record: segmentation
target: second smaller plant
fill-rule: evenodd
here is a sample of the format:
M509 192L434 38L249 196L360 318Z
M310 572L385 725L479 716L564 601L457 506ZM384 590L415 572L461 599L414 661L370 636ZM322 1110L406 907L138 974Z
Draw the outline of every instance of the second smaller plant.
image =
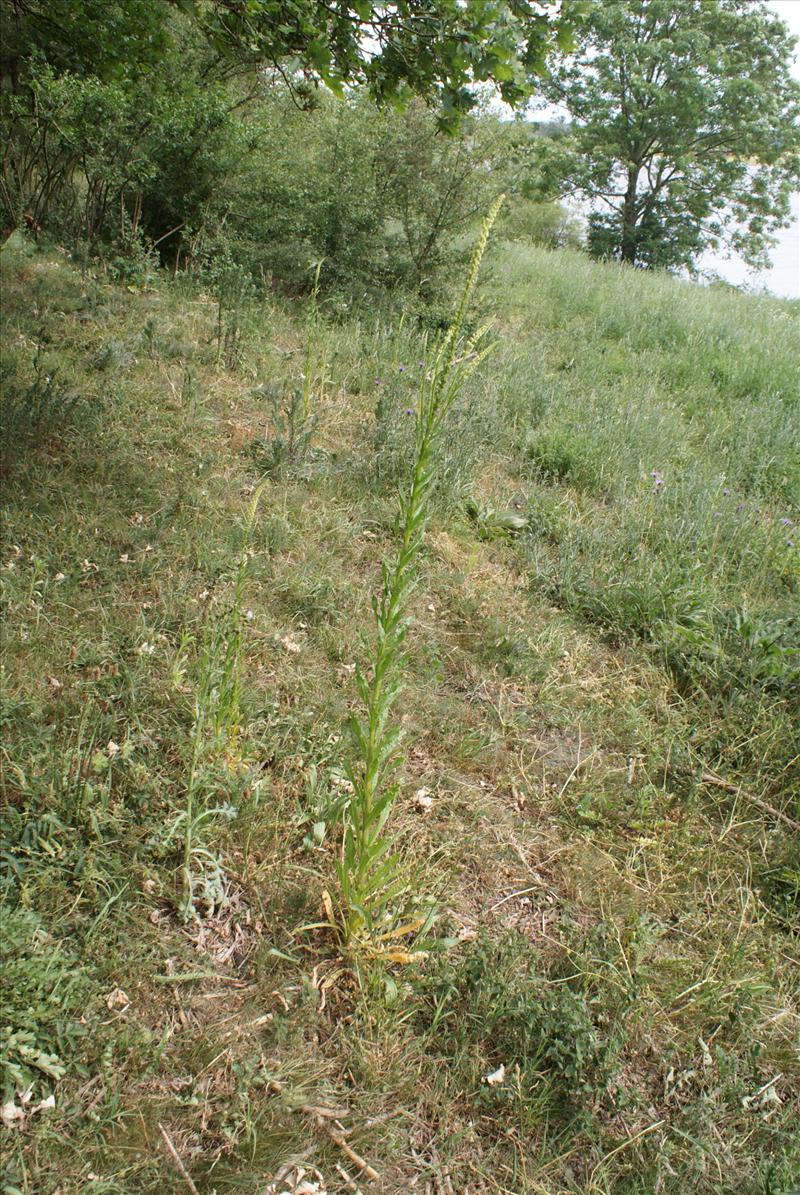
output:
M38 345L33 362L34 378L28 386L20 386L10 366L5 365L1 379L2 401L0 408L0 455L5 463L31 449L37 448L70 425L77 422L79 414L87 412L87 405L81 394L68 386L60 378L56 369L50 370L45 361L42 346Z
M180 913L188 921L198 918L197 905L204 896L206 905L214 905L221 886L221 866L217 857L205 844L205 831L216 819L235 816L236 811L231 802L210 801L211 796L224 795L224 790L214 775L214 764L223 759L230 765L237 762L237 743L241 727L241 678L244 642L244 590L253 531L265 482L254 490L244 521L242 544L230 603L223 611L208 613L202 638L194 703L193 721L185 805L171 826L167 841L179 834L183 844L182 856Z
M269 477L279 476L286 467L296 464L306 456L318 421L318 409L329 382L326 346L323 338L319 307L320 273L322 262L316 265L315 279L308 310L303 368L299 384L288 391L278 388L259 387L260 392L265 393L271 407L272 433L269 437L255 439L249 446L250 453L260 473Z

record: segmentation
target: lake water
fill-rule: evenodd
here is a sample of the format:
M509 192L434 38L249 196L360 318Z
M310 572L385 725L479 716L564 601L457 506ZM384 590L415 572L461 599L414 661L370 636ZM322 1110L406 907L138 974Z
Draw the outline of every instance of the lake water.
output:
M759 289L765 288L774 294L791 298L800 298L800 194L794 194L792 209L793 220L790 226L780 231L778 243L771 254L773 264L770 270L753 272L736 256L727 259L724 254L705 254L699 264L702 269L714 271L727 281L736 285L748 285Z
M735 253L728 256L725 250L715 253L705 253L697 264L702 271L712 271L731 284L738 286L746 286L758 290L765 289L774 295L790 298L800 298L800 192L792 197L792 220L789 226L779 231L777 243L771 253L772 266L769 270L751 271ZM563 205L581 220L585 220L589 208L589 204L566 200Z

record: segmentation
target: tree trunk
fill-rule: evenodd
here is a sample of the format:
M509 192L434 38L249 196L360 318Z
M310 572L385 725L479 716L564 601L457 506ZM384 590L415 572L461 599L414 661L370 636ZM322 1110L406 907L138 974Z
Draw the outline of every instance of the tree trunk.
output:
M630 166L628 170L628 181L622 209L622 222L620 252L621 260L631 265L635 265L638 245L636 218L636 206L639 166Z

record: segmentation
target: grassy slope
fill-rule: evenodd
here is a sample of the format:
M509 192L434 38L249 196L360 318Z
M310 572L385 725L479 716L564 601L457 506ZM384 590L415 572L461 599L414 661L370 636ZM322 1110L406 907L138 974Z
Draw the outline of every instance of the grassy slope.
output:
M230 596L247 504L258 474L249 444L270 434L270 403L299 380L305 320L277 302L249 315L236 367L217 362L214 303L165 280L127 288L16 246L2 252L9 394L30 383L32 354L85 398L68 429L17 455L5 480L4 823L9 871L4 927L12 942L18 1020L67 1065L63 1077L37 1083L35 1101L53 1086L56 1108L35 1113L9 1138L7 1190L120 1192L187 1189L157 1127L164 1125L200 1192L261 1191L287 1160L318 1167L332 1193L348 1189L336 1164L356 1168L299 1107L335 1104L354 1148L382 1174L381 1190L555 1192L792 1192L800 1179L797 972L797 850L785 823L735 790L797 818L797 555L790 523L798 517L798 320L791 307L516 248L500 250L482 303L499 313L499 349L457 413L417 597L403 710L408 756L397 828L459 944L418 970L353 979L323 935L301 928L318 919L337 835L331 797L341 792L341 725L354 696L352 672L393 519L392 485L406 458L406 414L421 346L407 330L343 324L323 332L330 376L310 452L266 488L248 568L244 719L236 750L216 762L215 783L239 816L214 820L206 837L220 867L202 922L183 927L175 913L179 857L170 830L184 800L202 624ZM504 538L496 515L510 509L531 518L527 532ZM310 826L326 821L326 841L315 847ZM735 791L701 783L711 770ZM414 796L424 786L434 798L427 812ZM504 1083L483 1081L504 1063Z

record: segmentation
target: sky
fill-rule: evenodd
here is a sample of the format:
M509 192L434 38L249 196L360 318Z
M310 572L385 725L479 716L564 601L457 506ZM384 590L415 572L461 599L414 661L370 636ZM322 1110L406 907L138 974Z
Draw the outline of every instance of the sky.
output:
M800 0L767 0L768 6L774 10L787 24L796 36L800 36ZM800 79L800 64L795 63L795 72Z
M793 199L792 222L788 227L780 230L778 242L771 254L773 265L771 270L754 273L748 271L741 259L708 254L700 263L703 268L713 270L728 281L737 285L748 284L766 288L776 294L800 299L800 192ZM800 39L800 0L768 0L768 4L786 23L794 35ZM800 80L800 45L797 46L793 74Z

